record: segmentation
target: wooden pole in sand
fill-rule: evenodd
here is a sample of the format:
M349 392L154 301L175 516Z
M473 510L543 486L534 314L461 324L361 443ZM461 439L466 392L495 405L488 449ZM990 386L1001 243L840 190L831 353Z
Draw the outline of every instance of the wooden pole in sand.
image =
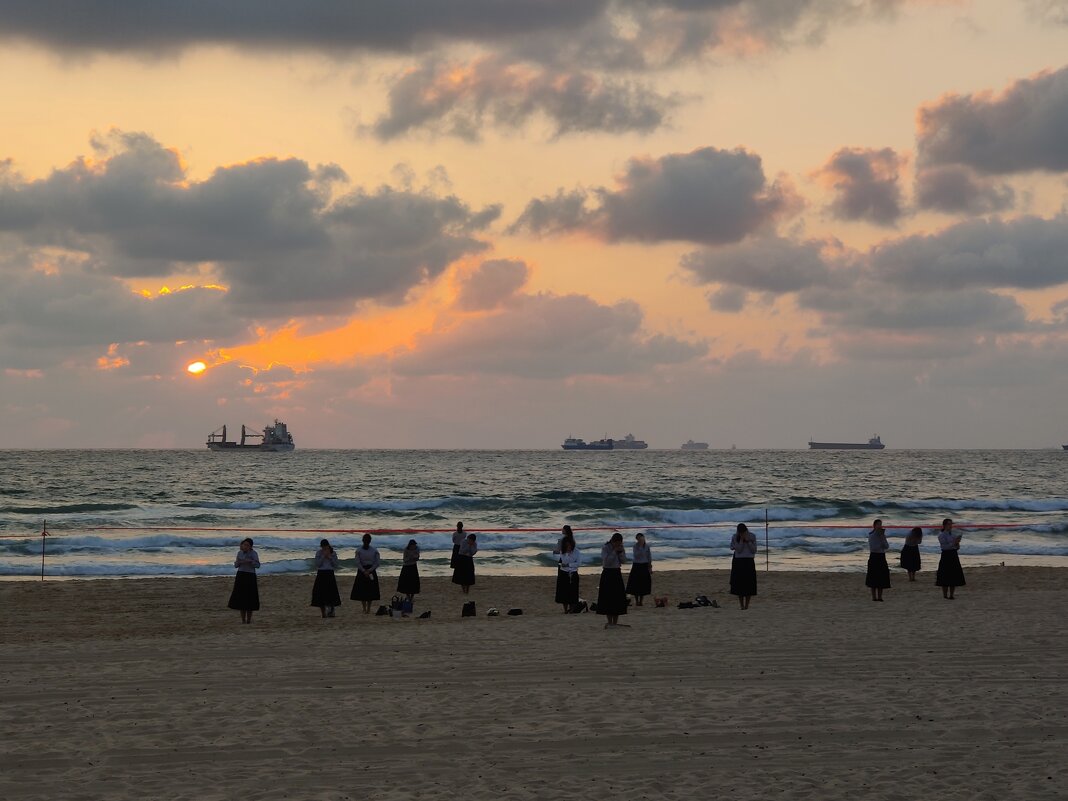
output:
M768 510L765 508L765 545L766 567L766 572L770 572L769 540L769 523Z
M43 525L41 535L41 580L44 581L45 565L45 538L48 536L47 531L47 522L43 520Z

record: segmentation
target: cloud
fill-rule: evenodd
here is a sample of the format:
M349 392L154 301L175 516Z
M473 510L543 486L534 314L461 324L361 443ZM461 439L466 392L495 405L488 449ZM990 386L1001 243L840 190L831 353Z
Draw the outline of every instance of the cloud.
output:
M711 310L729 313L739 313L745 306L748 296L746 290L740 287L727 286L710 293L706 296Z
M528 294L514 297L505 309L493 314L465 319L456 324L443 326L418 339L411 353L394 359L393 369L403 375L457 375L490 374L542 379L556 379L577 376L610 376L644 372L664 364L678 364L701 356L708 350L705 342L688 342L669 336L644 332L641 308L631 300L604 306L583 295Z
M1015 203L1015 193L1010 186L996 184L976 173L972 168L960 165L948 165L925 168L916 175L915 202L919 208L954 214L959 213L975 215L1000 211L1012 208Z
M789 185L781 180L769 183L764 174L760 157L741 148L729 151L706 147L688 153L672 154L657 158L634 158L617 181L617 189L598 188L591 192L559 190L555 196L532 200L509 230L537 235L573 230L583 230L609 241L687 241L706 244L724 244L738 241L751 234L770 228L776 221L795 212L800 203ZM586 209L588 198L599 204Z
M942 165L965 165L984 175L999 175L1036 170L1059 172L1068 171L1068 67L1055 71L1049 71L1015 82L998 96L988 92L971 95L949 95L920 109L918 116L918 142L919 162L922 167Z
M495 308L515 294L526 283L530 272L528 267L523 261L499 259L483 261L476 269L462 275L458 283L458 295L454 305L459 309L466 311L491 310Z
M0 31L5 38L32 41L55 49L117 52L171 50L201 44L230 44L246 47L279 49L302 48L337 50L407 51L443 40L478 41L505 40L543 29L558 30L577 27L605 12L606 0L451 0L446 4L433 0L391 0L385 3L351 2L347 0L320 0L311 4L289 2L265 3L255 0L230 0L224 4L194 0L182 3L142 3L135 0L65 0L44 4L0 1Z
M769 237L721 248L710 248L686 254L681 258L680 267L698 284L716 283L751 291L779 294L794 292L811 287L829 285L835 276L822 254L824 244L816 240L801 242L775 237Z
M960 223L933 234L917 234L888 242L874 248L869 255L872 268L881 281L894 286L919 291L951 289L986 288L1035 289L1052 287L1068 282L1068 216L1062 214L1050 219L1028 216L1007 221L978 219Z
M837 219L856 221L861 220L884 226L894 226L903 214L901 191L899 184L899 170L904 162L892 148L879 149L841 148L815 173L818 179L834 191L835 197L829 209Z
M411 70L390 87L389 109L370 129L377 137L387 140L421 129L477 142L486 123L515 129L538 117L548 120L555 136L591 132L623 133L630 132L647 133L663 125L667 114L680 103L678 97L664 95L633 81L605 78L583 71L550 69L506 63L500 57L487 57L465 64L430 62Z
M247 333L248 322L230 313L226 301L226 293L218 288L190 287L149 297L131 292L121 281L112 277L74 272L46 271L7 261L0 269L5 288L0 297L0 362L25 368L49 367L71 358L93 359L112 345L135 343L172 345L180 340L204 341L236 337Z
M266 158L217 169L204 181L190 181L178 154L163 147L147 134L115 132L94 143L97 159L80 159L40 180L24 181L9 171L0 185L0 230L18 238L24 246L60 248L84 255L88 270L125 277L162 276L206 268L230 288L229 303L267 316L306 311L343 311L358 299L398 302L410 289L441 274L454 261L489 247L479 236L500 214L497 205L475 210L453 195L387 187L341 191L346 176L334 164L314 168L299 159Z

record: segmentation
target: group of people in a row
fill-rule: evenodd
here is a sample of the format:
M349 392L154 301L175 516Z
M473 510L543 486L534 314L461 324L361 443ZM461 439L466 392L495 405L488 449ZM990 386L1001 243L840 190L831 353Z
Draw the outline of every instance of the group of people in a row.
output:
M954 529L953 519L945 518L938 534L938 541L941 551L936 577L935 584L942 589L943 597L948 600L954 600L956 588L966 584L958 553L962 537L961 529ZM865 585L870 588L872 601L883 602L883 590L891 587L889 567L886 556L890 548L882 520L876 518L868 536L869 554ZM899 564L907 572L910 582L914 582L921 567L921 561L919 547L923 540L923 529L915 526L905 538L899 557Z
M643 532L636 535L631 551L631 567L625 583L621 566L628 561L622 535L616 531L601 548L601 567L595 612L607 617L606 628L620 626L619 617L626 614L630 595L639 607L652 592L652 552ZM738 525L730 541L731 552L730 593L738 598L740 610L748 609L752 597L758 593L755 560L758 550L757 540L744 523ZM580 568L582 561L571 527L566 524L554 550L558 563L555 600L567 614L579 610ZM240 610L243 623L249 623L260 604L255 570L261 566L251 538L242 540L235 561L237 572L228 607ZM319 608L324 618L334 617L341 600L335 573L340 563L336 551L325 538L313 557L317 572L312 590L311 605ZM360 601L364 613L370 613L373 603L381 599L378 572L382 559L369 534L364 534L361 547L356 550L357 572L349 598ZM942 551L935 582L947 599L953 600L955 588L966 584L958 555L961 538L951 519L944 519L938 538ZM890 574L886 554L890 548L881 519L876 519L868 536L869 547L866 586L870 588L873 601L882 601L883 590L890 587ZM465 532L461 521L452 536L452 580L466 596L476 581L473 557L478 551L476 534ZM421 549L413 538L402 551L402 566L395 591L411 602L421 590L418 564ZM923 538L923 530L917 526L906 536L899 562L913 582L921 566L919 548Z

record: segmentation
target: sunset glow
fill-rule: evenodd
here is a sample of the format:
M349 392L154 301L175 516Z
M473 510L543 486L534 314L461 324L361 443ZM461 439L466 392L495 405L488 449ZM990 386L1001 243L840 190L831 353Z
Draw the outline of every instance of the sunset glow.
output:
M286 420L306 447L558 448L563 437L634 434L661 448L699 439L718 447L804 448L806 439L883 436L890 447L1059 447L1068 436L1057 401L1068 389L1068 18L1051 4L896 0L766 3L756 0L577 3L512 0L485 17L480 3L456 3L430 14L400 14L390 4L280 5L277 14L251 21L242 3L145 15L121 2L76 24L45 8L0 16L0 70L28 79L12 84L0 124L0 386L17 446L126 445L165 435L176 443L196 443L218 425ZM75 434L41 440L41 419L73 419Z

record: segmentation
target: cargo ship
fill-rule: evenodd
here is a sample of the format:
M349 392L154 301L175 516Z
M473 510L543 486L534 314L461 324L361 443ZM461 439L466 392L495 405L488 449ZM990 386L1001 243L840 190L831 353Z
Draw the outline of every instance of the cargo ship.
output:
M580 438L567 437L561 447L566 450L596 450L600 451L611 450L636 450L649 448L645 441L636 439L632 434L628 434L622 439L617 440L609 438L605 438L587 443L586 441Z
M862 450L881 450L886 447L882 442L880 436L876 435L865 443L816 442L810 440L808 444L810 449Z
M212 451L247 451L286 452L293 451L295 447L292 435L288 432L286 424L276 419L273 425L265 426L262 433L253 433L242 424L240 441L227 441L227 429L226 424L210 434L206 443L208 449ZM253 443L247 440L258 440Z
M680 450L707 450L710 445L706 442L696 442L690 438L687 442L680 446Z

